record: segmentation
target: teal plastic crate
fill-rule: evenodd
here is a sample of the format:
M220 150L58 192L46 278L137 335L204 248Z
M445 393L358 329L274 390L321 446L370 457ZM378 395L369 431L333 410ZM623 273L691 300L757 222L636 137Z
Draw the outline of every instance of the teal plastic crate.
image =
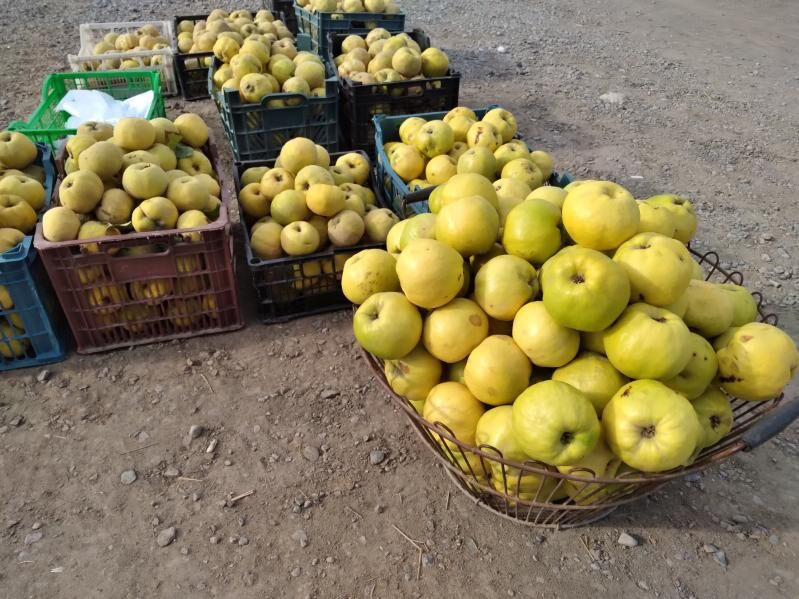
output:
M93 90L104 91L118 100L124 100L147 91L154 91L154 98L147 118L165 117L164 101L161 89L160 73L156 70L131 70L129 71L112 71L81 73L57 73L48 75L43 82L40 104L28 121L16 121L9 124L8 130L21 132L35 142L48 144L53 152L57 150L58 142L63 139L76 133L76 129L67 127L66 122L70 115L63 111L57 111L56 107L69 90Z
M397 214L402 218L415 214L429 212L429 207L427 201L410 203L403 210L403 200L412 192L421 189L415 186L412 190L408 184L401 179L392 168L384 149L384 144L393 141L400 141L399 128L404 121L411 117L418 117L428 120L441 120L448 112L429 112L423 113L389 116L390 115L375 115L373 119L375 134L376 169L378 181L383 185L384 194L392 209ZM553 172L547 184L559 187L564 187L572 181L571 176ZM473 109L479 120L490 110L500 107L496 105L491 105L481 109Z
M69 338L42 263L33 245L33 236L28 234L20 244L6 252L0 254L0 371L43 365L64 360ZM55 181L55 172L49 147L43 144L37 144L39 151L36 163L43 167L45 172L45 202L42 213L49 207ZM6 305L10 301L14 306Z
M339 125L338 102L338 77L332 65L326 63L325 97L307 97L303 94L291 93L276 93L265 96L259 103L249 103L242 101L238 90L221 90L214 88L213 75L222 64L217 58L208 72L208 90L218 109L226 136L230 144L235 161L240 162L275 159L286 142L296 137L305 137L333 152L338 150ZM292 102L294 105L270 106L273 101Z
M337 33L363 35L376 28L383 28L393 34L403 32L405 25L405 15L401 13L394 14L376 13L355 13L335 12L331 13L313 12L295 3L294 7L299 31L309 34L311 39L312 50L323 57L327 55L328 35L332 33Z

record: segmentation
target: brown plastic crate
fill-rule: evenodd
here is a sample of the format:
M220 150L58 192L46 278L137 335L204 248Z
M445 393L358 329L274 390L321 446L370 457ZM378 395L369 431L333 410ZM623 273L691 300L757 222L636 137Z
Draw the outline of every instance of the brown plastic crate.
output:
M74 336L78 353L92 353L119 348L235 330L243 326L235 278L229 215L224 197L217 220L199 228L126 234L121 236L51 243L43 238L41 224L37 225L34 241ZM221 173L213 151L208 153L221 180ZM97 244L97 251L92 253L81 250L86 244ZM58 194L59 180L51 205L60 205ZM199 240L187 240L182 236L197 232Z

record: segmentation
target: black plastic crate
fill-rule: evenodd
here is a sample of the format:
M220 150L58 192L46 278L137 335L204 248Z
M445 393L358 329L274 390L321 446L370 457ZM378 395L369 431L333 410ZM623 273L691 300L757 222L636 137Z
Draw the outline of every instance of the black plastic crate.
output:
M265 0L264 4L275 14L280 13L280 20L284 22L289 30L296 35L298 32L298 25L296 15L294 9L294 0Z
M253 224L240 209L247 264L251 274L260 320L266 324L279 323L310 315L348 309L351 305L341 291L341 276L344 263L347 258L364 249L385 248L385 243L363 242L351 247L333 247L305 256L289 256L266 260L253 255L250 245L250 228ZM241 176L246 169L261 166L274 167L275 159L246 162L235 162L234 167L236 198L241 190ZM374 169L370 169L369 186L375 194L376 204L382 208L388 208L374 174ZM337 158L351 152L330 153L332 165Z
M375 158L375 130L372 118L375 114L400 115L434 112L446 112L458 105L461 75L450 66L449 73L441 77L387 83L361 84L345 78L339 78L340 107L339 111L345 146L363 151ZM327 59L333 66L335 57L341 53L341 45L349 34L330 33L328 37L328 50ZM422 51L432 46L430 39L422 30L416 29L406 33L418 43Z
M401 13L391 14L379 13L314 12L295 3L293 5L297 20L298 30L310 35L312 46L312 50L322 56L326 55L329 34L334 33L365 35L374 28L381 28L385 29L393 34L402 32L405 27L405 14Z
M209 14L177 16L173 19L175 35L174 44L175 67L182 96L186 100L196 100L209 98L208 81L208 72L214 57L214 52L180 53L177 46L178 26L181 21L194 21L205 20ZM287 24L285 15L272 9L273 16ZM296 18L294 18L295 28L291 32L296 34ZM260 9L250 10L254 15ZM293 9L288 14L294 15Z
M213 66L209 69L207 84L209 91L217 106L235 161L241 162L276 159L283 144L296 137L305 137L324 147L330 152L336 152L338 148L338 78L332 65L326 64L325 97L309 97L295 93L278 93L267 95L258 103L246 103L242 101L238 90L216 90L213 84L213 75L222 63L215 57ZM277 107L268 106L274 100L297 102L296 105Z

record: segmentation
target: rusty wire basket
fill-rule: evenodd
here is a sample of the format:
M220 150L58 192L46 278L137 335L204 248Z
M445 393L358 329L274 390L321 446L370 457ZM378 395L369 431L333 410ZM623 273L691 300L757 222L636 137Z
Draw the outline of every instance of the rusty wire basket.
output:
M383 361L364 351L367 362L393 401L399 405L424 443L439 460L454 483L480 506L507 519L530 526L559 529L586 525L605 517L618 507L645 496L669 481L706 468L722 461L741 451L751 450L780 432L799 416L799 401L785 402L776 410L784 395L765 402L752 402L730 397L734 418L731 430L718 443L703 450L692 464L665 472L648 474L628 469L623 465L614 478L600 478L589 468L575 468L565 473L536 460L519 463L504 459L500 451L490 445L470 446L458 440L449 428L439 422L430 423L420 416L409 401L394 392L385 377ZM706 270L706 280L743 284L743 275L737 271L730 272L720 267L718 254L712 251L702 254L688 248ZM758 292L752 292L758 306L759 321L777 325L777 315L764 312L762 295Z

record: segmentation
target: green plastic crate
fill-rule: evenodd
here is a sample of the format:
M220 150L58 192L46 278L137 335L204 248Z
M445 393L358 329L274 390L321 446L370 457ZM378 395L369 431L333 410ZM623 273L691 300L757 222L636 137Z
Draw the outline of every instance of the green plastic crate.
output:
M117 100L124 100L150 90L154 91L154 99L147 118L165 117L164 101L161 90L160 73L156 70L132 70L83 73L58 73L47 75L42 86L42 98L40 104L28 121L16 121L9 124L8 129L21 132L34 141L48 144L55 152L59 140L76 133L76 129L65 128L66 122L69 117L68 113L54 109L69 90L97 90L106 92Z

